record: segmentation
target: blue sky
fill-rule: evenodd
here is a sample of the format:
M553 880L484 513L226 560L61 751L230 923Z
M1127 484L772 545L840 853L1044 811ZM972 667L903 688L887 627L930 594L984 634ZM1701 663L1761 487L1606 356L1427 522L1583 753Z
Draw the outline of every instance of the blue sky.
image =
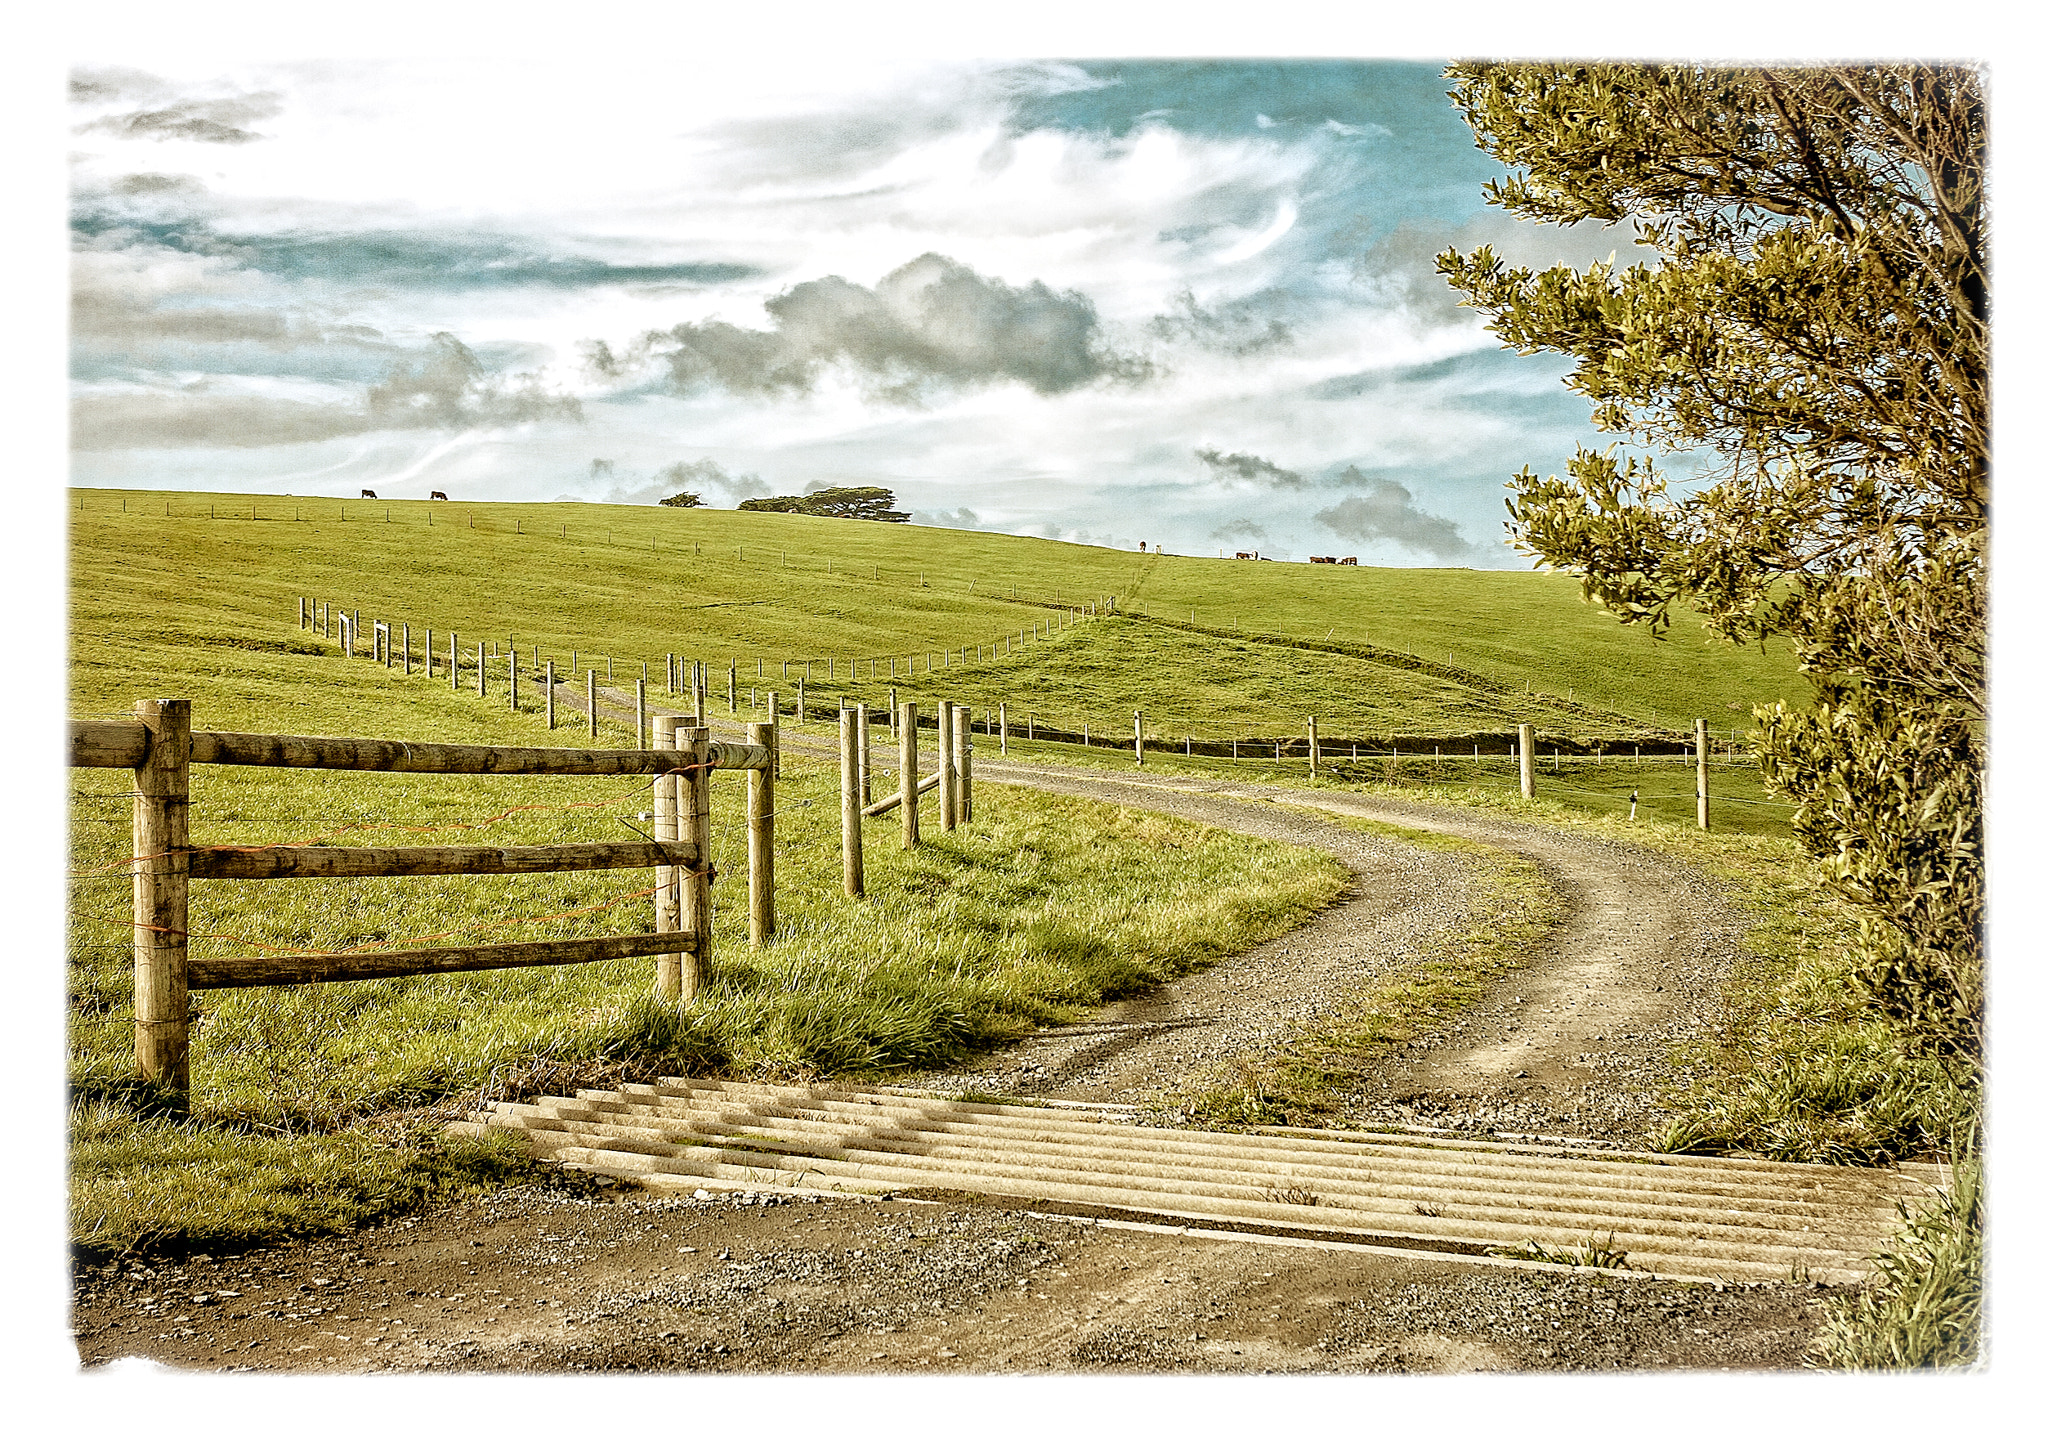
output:
M1555 360L1507 355L1432 273L1437 250L1487 243L1525 263L1580 262L1630 248L1625 232L1522 226L1483 205L1481 186L1496 173L1448 102L1437 61L886 61L854 67L734 58L679 85L669 61L375 58L205 64L77 61L72 70L72 468L74 484L484 498L648 501L687 487L713 505L834 484L885 484L919 522L1195 553L1343 554L1380 564L1519 565L1501 540L1502 482L1525 462L1554 471L1591 431Z

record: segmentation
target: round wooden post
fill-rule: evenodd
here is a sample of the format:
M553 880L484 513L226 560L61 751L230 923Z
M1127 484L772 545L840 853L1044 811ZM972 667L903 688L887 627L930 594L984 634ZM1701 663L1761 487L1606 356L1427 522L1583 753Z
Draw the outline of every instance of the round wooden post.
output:
M1700 829L1707 832L1710 828L1709 763L1707 726L1705 719L1697 719L1695 729L1695 741L1697 749L1697 822Z
M709 731L699 725L680 729L677 746L685 756L686 769L679 784L678 801L681 840L696 845L700 860L694 868L685 870L680 878L682 930L694 936L694 943L685 954L680 975L678 999L684 1004L694 1000L709 980L711 971L711 946L710 857L712 850L710 807Z
M402 626L403 664L403 674L409 676L411 671L410 646L410 633L409 622Z
M597 734L598 728L595 667L586 670L586 699L588 732L593 739Z
M1307 733L1310 778L1315 778L1318 773L1320 757L1319 739L1316 716L1308 716Z
M1144 761L1142 718L1142 711L1134 711L1134 748L1136 763L1141 767Z
M800 676L796 682L795 721L800 727L807 721L806 702L806 680Z
M1007 716L1007 702L1001 702L998 707L1000 730L1000 753L1002 757L1007 757L1007 741L1008 737Z
M773 723L752 723L747 726L748 742L768 748L771 756L766 768L748 771L747 807L749 879L749 922L750 944L756 948L763 946L776 930L774 895L774 847L775 785L780 759L779 726Z
M1534 792L1533 744L1534 738L1534 725L1525 723L1519 726L1518 741L1520 785L1521 796L1526 799L1533 798Z
M429 680L433 678L432 669L434 661L434 649L433 630L429 627L424 631L423 658L424 673Z
M673 772L656 776L654 787L654 837L657 842L674 842L680 839L678 776ZM656 868L655 929L658 933L678 932L682 927L678 867L664 864ZM658 998L673 1003L680 998L683 954L679 952L657 955L655 988ZM679 718L665 715L655 718L653 747L659 750L675 750Z
M954 726L954 744L957 773L956 784L956 808L957 820L961 825L972 821L972 720L970 706L959 705Z
M857 897L864 895L864 883L861 822L860 771L856 711L842 708L839 717L843 886L848 897Z
M187 981L189 842L190 701L181 699L138 700L134 710L150 736L146 759L133 773L133 996L136 1060L142 1079L189 1094L189 1029Z
M949 832L956 828L958 808L957 769L954 752L954 732L957 706L941 700L937 707L938 734L937 741L939 772L939 819L941 832Z
M643 749L649 747L647 719L646 682L644 677L635 681L636 689L636 738L634 747Z
M737 715L737 661L733 660L728 670L728 715Z
M460 655L459 644L459 632L450 631L450 664L449 668L452 692L460 692L459 662Z
M902 813L903 846L907 849L917 847L919 843L917 807L918 803L917 706L912 701L899 705L899 749L900 809Z
M547 728L552 731L556 726L555 699L555 676L554 661L550 658L545 664L545 704Z
M487 655L485 643L480 642L478 646L477 675L477 692L480 697L485 697L487 693L487 674L486 659Z
M508 707L516 713L519 708L518 685L519 677L516 646L508 646Z
M863 702L853 707L856 716L857 744L858 782L860 802L863 809L872 801L872 743L870 711Z

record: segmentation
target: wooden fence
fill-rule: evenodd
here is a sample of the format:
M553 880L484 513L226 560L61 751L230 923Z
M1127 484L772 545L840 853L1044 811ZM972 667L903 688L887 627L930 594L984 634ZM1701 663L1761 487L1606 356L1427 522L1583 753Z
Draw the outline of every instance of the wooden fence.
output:
M667 1001L689 1002L708 979L710 963L710 775L720 768L748 773L749 929L756 946L774 933L772 845L778 734L774 724L752 724L745 743L712 740L708 728L657 722L660 748L641 750L560 749L193 731L188 699L138 700L135 720L79 721L70 726L70 765L133 771L133 889L135 1052L143 1078L189 1091L189 991L405 976L656 956L656 992ZM192 847L189 838L190 770L193 763L431 774L570 775L649 775L654 779L656 832L653 842L501 847L345 848L303 845ZM655 932L521 943L191 960L187 954L189 881L378 876L510 874L649 867L655 869Z

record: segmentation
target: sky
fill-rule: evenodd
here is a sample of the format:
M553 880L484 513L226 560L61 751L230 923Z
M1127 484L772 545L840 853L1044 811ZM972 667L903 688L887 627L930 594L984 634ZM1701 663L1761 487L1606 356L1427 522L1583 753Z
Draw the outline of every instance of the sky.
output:
M1482 186L1498 174L1448 100L1439 60L888 60L852 66L761 51L679 77L672 56L615 56L74 61L70 70L71 482L80 485L401 497L646 503L685 490L712 506L839 485L884 485L918 523L1181 553L1356 556L1363 564L1525 568L1502 536L1504 481L1525 464L1554 473L1580 442L1601 443L1556 358L1508 353L1433 272L1437 252L1485 245L1528 265L1637 255L1625 230L1524 225L1485 205Z

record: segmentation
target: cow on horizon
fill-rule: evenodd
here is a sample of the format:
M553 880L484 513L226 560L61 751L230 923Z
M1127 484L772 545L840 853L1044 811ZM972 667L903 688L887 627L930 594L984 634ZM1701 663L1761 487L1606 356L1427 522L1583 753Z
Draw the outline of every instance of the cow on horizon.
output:
M435 500L447 500L449 496L445 493L437 490L430 493L430 499Z
M360 492L362 498L366 498L373 499L377 498L375 491L368 489L364 489Z

